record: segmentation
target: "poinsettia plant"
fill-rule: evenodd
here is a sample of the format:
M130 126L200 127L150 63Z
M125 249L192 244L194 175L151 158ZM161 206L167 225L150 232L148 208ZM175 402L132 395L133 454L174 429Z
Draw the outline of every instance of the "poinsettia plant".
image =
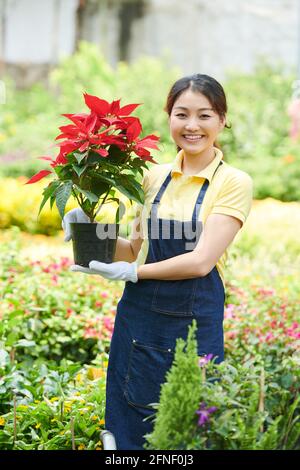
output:
M116 197L116 190L123 194L131 201L143 203L144 199L143 189L137 178L138 174L143 174L148 162L156 163L150 153L149 149L158 149L159 138L154 134L141 138L142 126L138 117L130 116L139 104L129 104L120 108L120 100L109 102L96 96L84 93L84 101L91 112L76 114L62 114L73 123L59 127L60 133L55 140L59 141L59 153L55 159L49 156L43 156L39 158L49 161L51 169L41 170L30 179L27 184L34 183L51 174L54 178L44 189L39 213L49 199L51 208L55 201L62 219L68 199L73 196L92 223L104 204L113 201L119 201Z

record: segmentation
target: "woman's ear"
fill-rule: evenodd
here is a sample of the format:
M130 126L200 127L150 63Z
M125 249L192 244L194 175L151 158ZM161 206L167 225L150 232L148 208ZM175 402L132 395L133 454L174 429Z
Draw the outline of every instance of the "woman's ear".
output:
M222 116L221 118L220 116L220 131L223 130L226 124L226 116Z

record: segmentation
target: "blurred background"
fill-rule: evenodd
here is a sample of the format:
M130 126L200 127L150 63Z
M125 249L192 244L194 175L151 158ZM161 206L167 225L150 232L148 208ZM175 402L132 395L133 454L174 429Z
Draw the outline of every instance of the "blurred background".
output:
M58 126L66 123L61 113L81 112L85 109L81 93L85 91L108 100L122 98L122 103L135 102L143 103L135 113L142 119L145 134L156 132L161 136L161 151L155 155L159 162L171 161L175 155L175 148L169 136L166 114L163 110L167 93L171 84L182 75L198 72L212 75L223 84L228 98L228 120L232 127L221 135L220 142L226 161L248 172L254 179L254 200L300 201L300 157L299 142L300 118L300 2L296 0L213 0L191 0L187 3L175 0L0 0L0 162L1 192L10 193L10 199L0 197L0 227L18 226L23 230L48 234L55 233L61 225L57 212L46 209L38 221L35 216L35 208L40 199L41 185L24 189L21 182L46 165L36 157L43 155L55 155L54 139ZM23 209L19 210L19 202L23 200ZM24 198L29 208L24 210Z
M188 4L178 0L34 0L0 0L0 175L1 179L0 226L3 230L15 225L25 232L55 235L60 229L60 220L56 209L45 208L38 220L36 215L44 182L28 187L23 185L27 178L46 165L38 156L56 154L54 140L59 126L66 123L61 113L81 112L85 109L81 93L88 92L109 100L121 98L123 103L134 102L144 103L135 113L142 119L145 134L156 132L161 136L161 151L154 154L158 162L171 161L175 155L175 148L169 136L167 116L163 110L167 93L172 83L181 76L196 72L212 75L223 84L227 95L231 128L224 131L219 140L226 160L250 174L254 181L254 205L267 203L275 213L279 213L278 204L287 203L297 204L300 198L300 151L299 144L300 122L300 0L230 0L226 1L190 0ZM281 226L289 220L289 215L278 221ZM295 250L298 255L299 247L297 242Z
M102 449L98 434L104 426L105 381L108 355L118 301L124 287L123 283L109 282L97 276L75 275L68 270L73 261L71 243L64 243L59 212L47 204L38 218L45 180L25 186L31 175L48 166L38 156L58 154L53 140L67 120L60 114L86 111L82 93L87 92L108 100L121 98L123 103L144 103L135 111L142 121L144 135L155 132L161 136L161 151L153 154L159 163L173 160L177 151L170 139L164 106L169 87L181 76L197 72L211 75L222 83L227 95L231 128L224 130L219 142L227 162L249 173L254 180L254 199L250 215L231 248L227 264L224 332L226 357L230 363L224 374L225 387L221 394L219 382L200 399L218 408L211 426L196 429L194 405L179 408L176 392L168 404L169 412L161 439L175 429L181 449L205 449L207 436L212 449L300 449L299 407L300 287L299 278L300 248L300 0L0 0L0 449ZM193 381L180 379L187 373L187 362L183 361L184 368L177 375L179 382L172 390L187 385L193 387ZM121 235L129 234L131 216L127 210ZM194 403L195 387L181 395ZM175 449L171 437L168 448L157 444L157 449Z

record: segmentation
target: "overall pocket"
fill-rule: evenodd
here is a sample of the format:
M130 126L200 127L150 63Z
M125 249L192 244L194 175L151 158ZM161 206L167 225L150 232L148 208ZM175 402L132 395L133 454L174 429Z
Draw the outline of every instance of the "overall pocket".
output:
M193 316L192 312L197 284L197 279L184 279L186 280L166 281L157 281L154 289L151 307L152 310L163 314L175 316Z
M136 407L140 407L148 409L153 409L152 404L159 402L159 398L161 385L165 382L165 377L172 364L174 353L173 349L166 349L158 347L144 345L133 339L129 362L128 371L125 380L124 394L128 403Z

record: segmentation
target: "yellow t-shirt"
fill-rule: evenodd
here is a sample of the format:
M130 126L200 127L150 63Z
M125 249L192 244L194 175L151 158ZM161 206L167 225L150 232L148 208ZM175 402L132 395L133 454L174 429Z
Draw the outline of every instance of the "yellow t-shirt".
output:
M236 217L244 224L250 211L252 200L252 189L253 185L251 177L245 172L233 167L225 162L220 166L213 177L214 172L223 157L221 150L215 148L215 158L208 166L195 175L184 175L181 168L184 154L182 150L178 153L173 163L155 165L144 174L143 187L145 194L145 201L144 206L137 209L137 216L140 220L141 234L144 239L137 260L138 265L144 264L148 253L149 244L147 236L147 221L153 201L167 175L171 171L171 179L161 199L158 209L158 217L165 219L174 219L182 221L191 221L197 197L206 178L210 181L200 210L199 219L204 224L209 214L218 213ZM224 284L224 274L225 264L228 256L227 249L219 260L216 266Z

